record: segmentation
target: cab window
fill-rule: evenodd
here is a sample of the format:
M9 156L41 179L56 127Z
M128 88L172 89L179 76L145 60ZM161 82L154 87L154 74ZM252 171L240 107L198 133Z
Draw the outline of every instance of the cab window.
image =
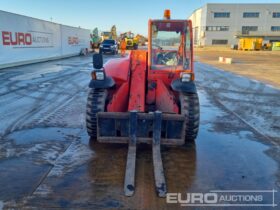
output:
M152 39L151 65L152 63L151 70L183 70L190 69L190 35L189 37L187 22L155 22L151 24Z

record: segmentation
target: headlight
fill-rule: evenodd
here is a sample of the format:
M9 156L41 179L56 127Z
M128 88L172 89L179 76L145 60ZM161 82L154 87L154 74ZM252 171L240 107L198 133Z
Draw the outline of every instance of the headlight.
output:
M105 77L104 72L96 72L96 80L104 80Z
M182 82L189 82L191 78L191 74L187 73L181 73L180 77L181 77Z
M93 71L92 74L92 79L95 80L104 80L105 79L105 75L103 71Z
M100 48L103 48L103 45L100 45Z

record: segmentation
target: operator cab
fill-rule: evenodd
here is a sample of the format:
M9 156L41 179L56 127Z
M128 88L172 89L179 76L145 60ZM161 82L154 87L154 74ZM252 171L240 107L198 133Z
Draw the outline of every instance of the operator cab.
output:
M150 25L150 41L151 39L150 48L150 58L151 70L191 70L191 48L190 33L188 21L180 20L173 20L167 19L165 20L152 20L149 25Z

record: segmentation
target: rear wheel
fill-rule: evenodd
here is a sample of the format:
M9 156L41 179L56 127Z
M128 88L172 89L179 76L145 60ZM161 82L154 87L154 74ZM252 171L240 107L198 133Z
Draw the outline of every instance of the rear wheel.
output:
M88 134L94 141L97 137L97 113L105 111L105 106L107 95L108 94L106 89L90 89L89 93L88 94L87 104L86 111L86 125Z
M198 133L199 128L200 110L199 103L199 99L197 93L180 93L180 97L181 113L182 114L184 115L186 120L185 125L185 143L193 142L196 138Z

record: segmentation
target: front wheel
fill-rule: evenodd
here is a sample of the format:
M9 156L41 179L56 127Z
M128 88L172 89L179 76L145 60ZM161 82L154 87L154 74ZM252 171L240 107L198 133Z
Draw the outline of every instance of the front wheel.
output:
M199 128L200 114L200 110L198 94L196 93L180 93L180 102L181 112L185 117L185 143L193 142L196 138L198 133Z
M86 110L86 125L88 134L94 141L97 137L97 113L105 111L105 108L107 96L107 90L105 89L90 89L88 95Z

